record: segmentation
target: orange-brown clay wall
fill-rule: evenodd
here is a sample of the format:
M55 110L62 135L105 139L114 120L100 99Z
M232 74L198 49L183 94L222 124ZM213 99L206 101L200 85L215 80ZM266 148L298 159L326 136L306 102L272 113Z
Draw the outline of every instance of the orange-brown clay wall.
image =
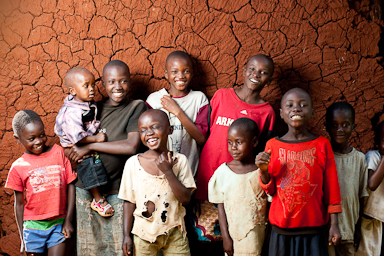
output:
M85 67L92 71L96 78L100 78L103 66L111 59L120 59L130 65L133 83L131 96L144 99L150 93L167 85L163 78L164 62L167 55L176 48L186 50L196 61L196 74L193 87L203 91L211 98L218 88L238 87L243 83L242 69L250 56L257 53L267 53L273 58L276 66L273 83L262 90L262 96L278 111L281 96L287 89L298 86L308 91L313 98L315 112L310 127L313 133L325 135L323 123L326 107L338 100L348 100L355 108L357 126L351 144L364 152L374 148L372 127L383 117L384 93L384 73L379 46L383 24L372 15L362 15L356 8L369 8L369 1L326 0L274 0L268 1L246 0L121 0L0 0L0 198L0 253L17 254L19 241L13 214L13 191L4 188L8 171L13 161L22 154L23 148L14 141L11 124L13 115L21 109L32 109L42 116L51 143L57 142L53 132L54 119L63 101L66 91L63 81L64 75L70 68L78 66ZM99 81L97 100L105 93ZM279 132L284 131L283 123L279 121L276 128Z

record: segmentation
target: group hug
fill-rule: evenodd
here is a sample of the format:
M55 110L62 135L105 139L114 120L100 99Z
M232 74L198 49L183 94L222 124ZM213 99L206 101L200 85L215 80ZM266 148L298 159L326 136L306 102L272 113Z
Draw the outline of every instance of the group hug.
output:
M188 255L223 255L316 256L351 255L380 256L384 217L384 160L384 122L379 123L375 129L375 149L365 154L350 146L349 141L356 126L354 108L347 102L336 102L327 107L325 126L330 139L310 133L307 127L314 113L312 98L304 89L290 88L281 98L280 117L288 127L287 133L280 137L274 137L275 111L260 95L261 90L271 82L274 71L273 59L261 53L250 57L243 71L244 83L241 88L218 89L210 102L204 93L189 88L194 73L193 60L185 51L173 51L165 60L164 78L169 82L169 89L164 88L149 95L146 101L129 99L128 95L131 81L129 67L121 60L112 60L103 67L102 84L108 96L100 102L95 102L95 77L88 69L75 67L66 72L65 85L69 93L57 115L54 130L61 144L48 145L46 132L41 117L32 110L21 110L15 114L12 124L15 140L24 146L26 152L11 165L5 187L14 190L15 216L21 239L21 251L29 255L66 255L66 239L72 238L76 240L77 255L95 256Z

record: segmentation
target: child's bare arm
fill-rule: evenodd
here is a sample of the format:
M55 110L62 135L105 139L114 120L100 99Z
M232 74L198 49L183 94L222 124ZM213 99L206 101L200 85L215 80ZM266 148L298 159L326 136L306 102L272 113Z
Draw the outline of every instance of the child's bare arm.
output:
M201 146L205 143L207 138L201 133L197 127L184 112L172 98L172 97L168 95L164 95L161 100L161 103L166 110L173 114L179 119L181 123L185 128L189 135Z
M177 158L176 160L172 160L171 153L169 151L167 156L164 152L157 158L155 162L158 168L164 173L175 196L177 200L183 204L183 205L187 205L189 202L191 197L191 193L190 189L186 188L177 178L174 173L172 169L173 165L176 164Z
M223 202L222 204L221 202L219 205L218 203L218 213L219 219L220 229L223 239L223 246L225 253L229 254L228 255L228 256L232 256L234 252L233 247L233 241L229 234L228 227L228 225L225 211Z
M268 152L261 152L256 156L256 160L255 163L261 171L261 179L264 184L268 184L270 180L270 175L268 171L268 167L270 160L270 158L271 150L268 150Z
M339 231L338 222L338 214L336 213L331 213L330 215L331 225L329 230L329 234L328 241L330 246L333 242L334 245L338 245L340 243L341 239L341 235Z
M133 221L133 213L135 209L135 204L132 203L128 201L124 201L123 206L123 235L124 235L122 248L125 256L132 255L133 255L133 243L130 234L132 229Z
M103 142L107 141L107 135L105 133L101 132L98 133L98 134L91 136L84 137L82 140L78 141L78 143L83 143L85 144L99 142Z
M141 142L139 132L128 132L127 139L123 140L116 141L110 142L94 143L86 144L81 146L75 145L71 148L69 153L67 157L72 161L76 161L80 160L83 156L88 154L93 151L101 152L110 154L121 155L131 155L136 154Z
M381 156L381 160L376 170L377 171L374 171L370 169L368 171L368 187L371 191L375 191L379 185L380 185L383 180L384 174L384 158L382 157Z
M24 203L24 197L23 192L18 191L14 191L14 200L15 215L18 228L20 236L21 242L21 247L20 252L24 252L23 232L23 223Z
M71 238L72 234L74 233L74 229L72 224L75 206L75 185L71 183L72 184L68 184L67 191L67 213L64 221L62 233L64 234L66 238Z

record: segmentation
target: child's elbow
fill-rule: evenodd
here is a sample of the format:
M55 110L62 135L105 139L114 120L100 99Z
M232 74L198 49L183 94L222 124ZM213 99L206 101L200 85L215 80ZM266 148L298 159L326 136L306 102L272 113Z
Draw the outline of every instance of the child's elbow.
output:
M371 183L373 182L368 182L368 187L371 191L375 191L376 190L378 186L374 184Z

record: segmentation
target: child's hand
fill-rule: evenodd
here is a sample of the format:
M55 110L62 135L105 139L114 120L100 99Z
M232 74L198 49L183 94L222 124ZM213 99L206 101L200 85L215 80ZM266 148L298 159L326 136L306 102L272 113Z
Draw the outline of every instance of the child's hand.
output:
M130 236L124 236L123 240L123 244L122 246L123 252L125 256L133 256L133 244L132 240Z
M96 136L95 134L96 140L96 142L103 142L107 141L107 137L106 133L102 132L99 132Z
M74 229L72 223L66 219L65 218L62 230L62 232L64 235L66 239L72 238L71 237L74 232Z
M223 236L223 248L225 252L228 256L232 256L234 254L233 245L233 241L231 237L225 238Z
M164 95L161 99L161 103L164 109L168 111L176 116L178 116L178 114L181 110L177 103L174 101L170 95Z
M341 241L341 235L340 233L337 225L331 225L330 229L329 230L329 236L328 241L330 246L333 242L333 245L338 245Z
M164 151L155 161L156 164L159 169L165 174L169 173L167 172L172 172L172 166L176 164L178 160L176 159L174 160L173 161L171 151L170 153L169 151L167 156L165 153Z
M270 160L270 158L271 150L268 150L268 152L264 152L264 151L259 153L256 157L255 163L261 171L265 172L268 171L268 167Z

